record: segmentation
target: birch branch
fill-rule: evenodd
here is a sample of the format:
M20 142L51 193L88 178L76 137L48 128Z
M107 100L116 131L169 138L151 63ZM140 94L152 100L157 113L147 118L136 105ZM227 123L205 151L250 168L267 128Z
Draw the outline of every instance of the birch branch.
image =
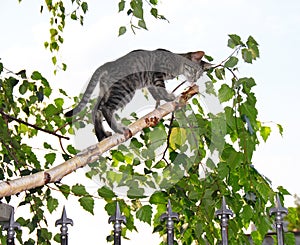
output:
M107 138L96 144L89 147L67 161L53 168L13 180L0 182L0 197L9 196L19 193L23 191L42 186L49 183L54 183L60 181L65 176L71 173L77 169L97 160L103 153L116 146L124 142L139 132L144 128L154 126L165 116L179 108L183 107L191 97L198 93L198 85L194 85L187 90L187 91L183 93L175 100L164 104L133 123L129 127L132 134L128 135L115 134Z

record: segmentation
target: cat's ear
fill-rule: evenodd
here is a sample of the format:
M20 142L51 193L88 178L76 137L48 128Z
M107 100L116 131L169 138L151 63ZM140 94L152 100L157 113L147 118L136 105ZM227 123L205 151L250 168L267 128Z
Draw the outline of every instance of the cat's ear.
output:
M198 62L202 59L205 54L203 51L196 51L198 52L194 52L190 53L191 57L191 60L197 62Z

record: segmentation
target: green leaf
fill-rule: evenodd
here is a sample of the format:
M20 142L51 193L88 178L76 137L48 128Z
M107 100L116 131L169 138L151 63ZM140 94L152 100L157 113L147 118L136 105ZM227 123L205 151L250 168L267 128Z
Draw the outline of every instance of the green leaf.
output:
M54 238L53 239L55 242L60 243L61 243L61 235L59 234L55 234Z
M55 50L58 51L59 50L59 46L57 42L55 41L54 41L50 43L50 47L51 51ZM52 61L53 63L55 58L56 59L55 55L53 58L52 56Z
M56 29L52 28L51 27L50 32L51 37L53 37L57 35L58 33L58 31Z
M158 0L150 0L150 3L154 5L157 5L158 4Z
M52 146L46 142L45 141L43 145L45 149L52 149L53 150Z
M153 204L164 204L168 201L166 201L167 194L164 192L156 192L152 194L149 200L150 203Z
M49 42L44 42L44 47L47 48L49 47Z
M137 18L143 20L143 10L142 1L141 1L137 4L132 4L133 2L132 0L131 5L131 6L133 10L133 15Z
M217 96L216 93L214 86L212 81L209 81L205 82L206 91L205 89L206 93L211 94Z
M271 189L269 185L265 183L259 183L257 186L257 190L263 199L263 201L267 202L268 201L272 190Z
M224 65L225 67L232 68L238 63L238 58L233 56L232 55L229 59L229 60L226 61Z
M147 159L145 162L146 167L150 169L152 166L152 162L154 162L150 159Z
M220 87L218 97L221 103L225 102L230 100L234 95L235 94L233 89L226 84L222 84L221 89Z
M67 147L67 151L71 154L76 155L77 154L77 150L71 145L68 145Z
M152 207L149 205L144 205L146 206L142 206L136 213L136 217L141 221L149 224L150 225L151 225L152 211Z
M252 55L251 51L247 50L249 49L244 48L243 50L242 48L242 57L246 63L252 63Z
M250 47L254 45L258 46L258 44L255 39L251 36L249 36L247 42L246 43L249 48L252 48Z
M93 198L88 196L89 197L81 197L79 200L80 205L81 205L84 209L92 214L94 214L94 202Z
M156 18L158 17L158 10L156 8L152 8L150 11L150 12L152 15L153 16Z
M283 187L282 186L278 186L277 188L279 192L283 195L291 195L290 192Z
M51 117L56 114L58 113L58 111L56 107L52 104L49 104L44 110L44 111L46 115L46 117Z
M54 101L56 106L58 109L62 109L64 102L65 101L61 98L56 98Z
M43 79L43 77L40 72L36 71L34 71L31 76L31 79L35 80L39 80Z
M214 71L216 76L219 80L223 80L224 78L225 73L224 69L215 68Z
M260 56L259 51L258 44L255 39L251 36L250 35L246 43L249 50L251 51L253 59L255 59L259 57Z
M78 195L76 196L80 196L87 195L88 194L84 186L80 184L75 184L77 185L72 186L72 190L73 194Z
M262 242L263 238L260 232L256 230L251 232L251 237L255 245L256 244L262 244Z
M243 45L243 44L240 37L238 35L234 34L230 34L229 37L230 37L228 41L228 47L233 48L237 47L235 46Z
M271 132L271 128L267 126L262 126L260 130L260 134L265 142L266 142Z
M283 128L281 124L277 124L277 126L279 130L280 135L283 136Z
M19 90L20 94L23 95L25 94L28 88L28 82L25 82L25 81L20 85Z
M62 63L63 68L62 66L63 71L66 71L67 67L68 66L64 63Z
M123 11L125 7L125 1L123 0L121 0L118 5L119 9L119 12Z
M136 186L132 187L131 186L127 192L127 197L133 199L138 199L146 197L144 194L145 191L144 188L140 188Z
M56 56L53 56L52 58L52 62L55 66L57 62L57 60Z
M138 26L146 30L147 30L146 24L144 20L142 19L138 21Z
M46 160L47 164L51 164L49 165L53 164L56 158L56 154L54 153L49 153L44 156Z
M187 133L186 129L177 127L173 128L172 128L169 140L169 145L172 149L176 149L183 145L186 142L187 138Z
M50 196L47 200L47 208L51 214L58 206L58 201L57 199Z
M71 15L71 19L73 20L77 20L78 18L76 12L77 11L73 11Z
M67 96L68 96L66 92L62 89L59 89L59 91L62 95Z
M284 232L284 240L285 244L290 245L292 245L297 244L295 236L296 235L292 232Z
M250 222L250 221L252 218L254 212L253 211L253 210L250 205L245 205L247 206L244 206L242 211L241 214L242 217L244 217L242 218L246 220L246 222Z
M139 148L143 147L143 144L136 139L137 138L132 138L130 144L131 147L135 148Z
M243 86L243 91L248 95L250 95L251 88L256 85L255 80L252 78L242 78L238 80L237 83L241 83Z
M126 31L126 27L125 26L121 26L119 29L119 36L123 35L123 33L124 35Z
M86 13L88 9L88 5L87 2L82 2L81 7L84 13Z
M63 37L59 35L58 37L58 41L62 44L64 41Z
M67 185L63 184L59 186L58 187L61 192L65 197L65 198L69 198L68 197L70 193L70 187Z
M123 162L125 161L125 157L123 153L121 151L115 150L113 150L111 151L112 159L116 161Z
M39 240L43 240L46 241L51 239L52 237L52 233L50 232L45 228L41 228L37 230L37 233Z
M161 160L161 161L158 162L152 167L157 169L164 168L166 166L166 162Z
M105 186L104 186L99 189L98 190L98 195L104 198L105 199L111 199L115 197L116 197L115 193L109 188Z

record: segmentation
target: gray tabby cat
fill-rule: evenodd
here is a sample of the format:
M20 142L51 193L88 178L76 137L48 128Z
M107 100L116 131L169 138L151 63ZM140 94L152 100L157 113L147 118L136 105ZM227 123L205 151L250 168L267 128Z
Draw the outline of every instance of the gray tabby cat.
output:
M98 82L101 90L96 104L93 111L93 121L98 142L112 134L109 132L105 132L102 123L104 117L113 131L123 134L130 133L129 129L123 125L116 122L115 115L115 111L121 108L124 108L126 104L130 102L134 95L136 90L147 87L150 93L158 104L160 100L171 101L176 97L171 93L166 92L164 81L175 78L180 75L184 75L189 82L193 83L197 81L204 71L210 68L212 65L201 60L205 53L201 51L180 54L176 54L166 50L158 49L153 51L139 50L135 50L120 58L114 61L106 63L98 68L94 73L87 87L79 104L72 110L65 114L66 118L81 112L89 101L92 94Z

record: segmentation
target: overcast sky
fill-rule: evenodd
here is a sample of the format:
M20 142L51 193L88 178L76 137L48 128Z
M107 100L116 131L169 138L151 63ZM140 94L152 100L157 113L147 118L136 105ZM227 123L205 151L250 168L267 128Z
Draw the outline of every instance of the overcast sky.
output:
M214 57L217 63L227 57L231 51L227 46L228 34L236 33L244 39L251 35L257 40L260 45L261 58L252 65L240 65L240 76L251 76L255 78L257 85L255 89L260 120L264 122L273 122L282 124L284 129L284 136L280 136L274 124L274 132L266 144L262 143L254 155L254 162L256 169L273 181L273 188L281 185L288 189L292 194L300 193L300 164L298 155L300 134L299 129L299 90L300 86L298 73L300 33L300 2L296 0L279 1L263 0L215 0L163 1L159 9L171 22L157 21L150 18L147 23L149 31L138 31L136 35L129 33L121 37L117 37L119 25L127 24L129 20L123 15L117 14L117 1L93 1L89 3L89 10L83 27L76 23L68 23L64 35L65 43L61 51L60 56L68 66L67 72L60 72L54 77L49 52L45 50L43 44L48 38L49 23L47 14L41 15L39 12L40 6L34 2L25 0L19 5L17 0L2 0L0 11L0 57L7 68L16 72L22 69L41 71L54 86L61 87L74 96L82 92L83 87L96 68L105 62L113 60L135 49L150 49L163 48L176 52L183 52L201 50ZM70 228L71 238L74 244L80 244L84 242L83 235L76 237L76 230L87 225L91 222L95 227L96 235L100 236L97 226L101 226L101 244L110 228L106 223L107 218L101 212L102 204L98 202L96 218L86 214L87 219L78 222L74 211L69 214L74 219L76 227ZM134 240L125 244L138 244L138 239L145 239L145 234L129 236ZM148 243L144 240L145 244L153 244L155 240L151 237ZM292 197L287 203L292 204Z

